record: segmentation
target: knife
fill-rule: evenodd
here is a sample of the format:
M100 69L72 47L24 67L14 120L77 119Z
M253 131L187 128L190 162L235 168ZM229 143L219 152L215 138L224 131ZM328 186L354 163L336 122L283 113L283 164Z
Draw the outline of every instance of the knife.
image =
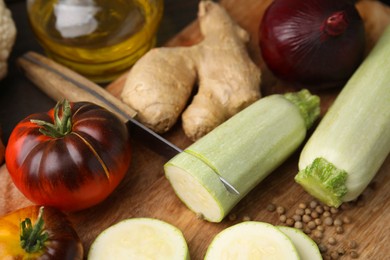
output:
M122 121L126 123L132 135L136 136L153 150L158 152L165 157L169 159L182 152L180 148L173 144L139 122L135 118L137 113L130 107L122 102L117 98L103 88L77 73L65 67L46 57L34 52L28 52L18 58L17 62L19 66L30 80L40 89L50 97L57 101L61 100L65 98L72 102L87 101L97 104L107 109L118 116ZM216 173L227 190L231 193L239 195L238 190L233 187L230 183L221 176Z

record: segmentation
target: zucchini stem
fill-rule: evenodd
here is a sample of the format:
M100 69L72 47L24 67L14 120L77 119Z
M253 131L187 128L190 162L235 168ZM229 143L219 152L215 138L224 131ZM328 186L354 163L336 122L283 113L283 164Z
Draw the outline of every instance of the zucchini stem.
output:
M299 110L305 122L306 128L307 129L309 129L313 124L320 114L320 99L317 95L313 95L306 89L304 89L298 92L292 92L284 94L284 97L298 107Z
M306 191L321 201L330 206L339 207L343 201L343 197L347 194L348 191L346 183L348 175L346 171L339 169L325 159L320 157L314 160L312 164L309 165L298 173L295 177L295 181L301 185Z

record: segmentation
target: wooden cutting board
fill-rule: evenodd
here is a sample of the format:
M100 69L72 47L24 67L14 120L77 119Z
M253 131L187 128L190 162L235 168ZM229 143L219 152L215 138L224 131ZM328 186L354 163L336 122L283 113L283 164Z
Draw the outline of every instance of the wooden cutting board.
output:
M143 217L150 217L163 220L176 226L182 231L187 241L192 259L202 259L210 242L216 234L225 228L234 224L248 219L267 222L277 225L282 224L277 213L268 211L267 207L270 203L287 208L287 216L292 216L301 202L308 202L313 199L297 185L293 179L297 171L297 165L300 149L242 200L225 220L220 223L210 223L197 218L176 196L164 175L163 170L164 158L137 141L133 139L133 159L131 168L123 181L110 197L102 203L86 210L75 213L70 213L69 217L83 242L86 255L92 242L101 231L115 223L126 218ZM359 259L390 259L388 251L388 241L390 214L390 156L385 162L370 186L365 192L363 198L333 215L339 217L348 216L351 220L351 224L345 224L343 234L337 234L334 226L326 227L324 237L319 242L326 244L328 238L333 237L337 239L337 244L329 247L329 251L344 248L347 255L350 250L348 246L349 241L353 240L357 242L358 246L356 250L359 254ZM262 92L264 96L276 93L280 93L292 90L292 88L278 82L266 69L260 57L260 52L257 46L257 31L262 14L271 1L267 0L247 0L237 4L237 0L226 0L221 2L240 25L251 33L252 37L249 49L251 55L255 61L263 70ZM15 187L10 179L5 166L0 168L0 215L31 204ZM188 46L200 42L202 38L196 21L166 44L170 46ZM168 133L163 136L183 149L192 143L184 135L179 124ZM323 115L331 104L338 92L334 90L315 93L321 96L322 103L321 110ZM118 97L124 84L125 74L107 87L108 91ZM349 259L348 255L341 259Z

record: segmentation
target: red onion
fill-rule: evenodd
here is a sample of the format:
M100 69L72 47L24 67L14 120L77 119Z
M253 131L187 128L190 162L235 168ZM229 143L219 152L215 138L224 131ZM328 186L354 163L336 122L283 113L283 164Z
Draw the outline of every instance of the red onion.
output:
M343 86L362 61L364 54L365 35L363 22L352 1L344 0L275 0L264 13L259 32L259 43L262 55L268 67L277 77L301 87L312 88L326 88Z

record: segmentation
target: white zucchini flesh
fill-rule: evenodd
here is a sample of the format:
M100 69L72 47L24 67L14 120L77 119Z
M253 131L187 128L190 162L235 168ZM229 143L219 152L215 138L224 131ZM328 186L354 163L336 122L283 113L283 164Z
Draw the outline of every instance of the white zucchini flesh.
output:
M364 190L378 171L390 152L390 26L384 33L376 45L344 87L302 150L299 161L299 172L295 179L300 184L315 197L330 206L338 206L342 203L356 199Z
M321 253L316 243L307 235L302 231L298 229L290 227L282 226L277 226L282 232L290 238L294 245L297 251L300 258L300 260L321 260L323 259L321 255Z
M217 234L209 246L204 259L207 260L247 260L251 259L255 260L299 260L299 255L291 239L276 227L270 224L264 222L246 221L229 227Z
M134 218L121 221L111 226L99 234L91 246L88 256L89 260L125 259L137 259L141 260L146 259L179 260L189 260L190 258L187 244L181 231L174 226L166 222L157 219L149 218Z
M186 149L183 153L179 154L165 164L164 168L166 176L178 196L190 209L211 222L220 222L239 201L262 180L266 177L296 150L305 138L307 129L317 117L319 113L319 98L311 95L308 91L301 91L289 99L282 95L271 95L261 99L234 116ZM218 177L220 175L239 191L239 195L229 193ZM291 98L296 100L292 103Z

